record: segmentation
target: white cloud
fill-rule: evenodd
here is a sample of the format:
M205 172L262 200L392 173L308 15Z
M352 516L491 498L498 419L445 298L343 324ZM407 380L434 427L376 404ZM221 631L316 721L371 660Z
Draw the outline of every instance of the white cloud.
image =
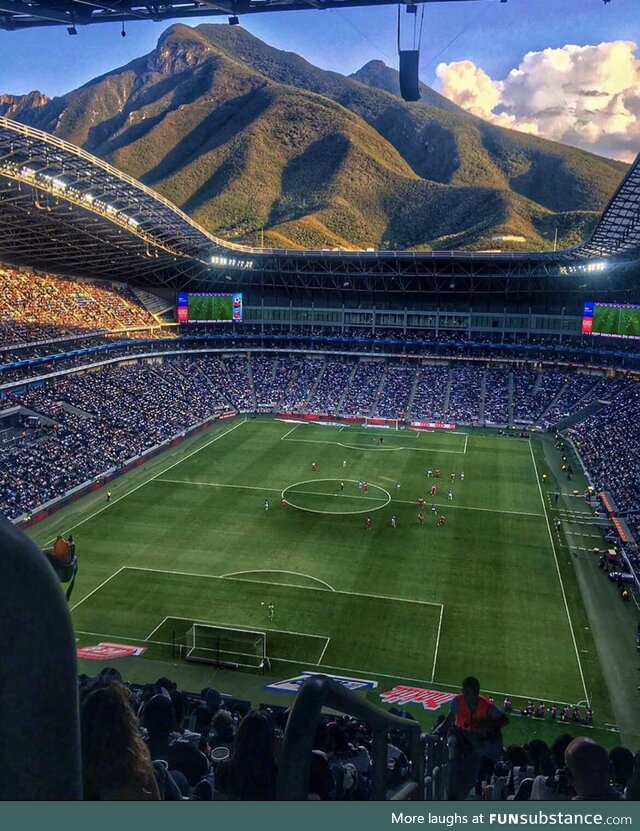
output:
M637 55L637 45L630 41L614 41L582 46L569 44L562 47L527 53L519 64L502 80L493 79L481 68L469 60L439 64L436 70L439 88L443 94L469 111L493 123L567 143L604 155L631 161L640 150L640 59Z

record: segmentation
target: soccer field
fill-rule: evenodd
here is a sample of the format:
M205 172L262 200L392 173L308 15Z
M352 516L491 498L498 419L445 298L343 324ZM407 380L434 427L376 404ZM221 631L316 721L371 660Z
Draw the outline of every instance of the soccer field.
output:
M194 622L266 632L272 671L285 677L303 669L407 682L432 688L454 689L468 673L479 676L484 690L519 698L575 703L596 697L600 712L609 708L601 672L574 576L546 514L547 496L540 483L537 455L531 442L484 433L424 433L287 423L275 420L240 420L224 425L193 449L163 463L153 477L132 488L114 481L114 501L85 512L73 531L82 561L71 613L79 642L116 641L146 645L150 656L169 659L174 636L181 643ZM417 522L419 496L426 499L424 526ZM428 468L441 470L440 479L427 477ZM266 616L269 602L275 606L273 621ZM447 516L444 527L436 523L441 513ZM367 481L367 494L358 486Z

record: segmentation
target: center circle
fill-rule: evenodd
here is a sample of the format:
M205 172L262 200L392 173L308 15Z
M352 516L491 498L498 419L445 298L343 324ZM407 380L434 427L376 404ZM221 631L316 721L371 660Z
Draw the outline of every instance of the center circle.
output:
M289 485L281 492L281 497L287 504L296 509L316 514L333 515L345 515L368 514L386 507L391 501L391 495L385 488L368 482L366 493L359 480L331 479L306 480ZM363 509L358 506L364 504Z

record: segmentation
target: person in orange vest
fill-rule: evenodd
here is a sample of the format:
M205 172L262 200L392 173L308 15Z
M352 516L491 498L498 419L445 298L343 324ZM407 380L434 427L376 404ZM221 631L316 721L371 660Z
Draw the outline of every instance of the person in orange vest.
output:
M476 678L471 676L464 679L461 692L452 699L449 714L439 726L436 734L448 738L450 760L448 800L464 800L478 780L484 760L497 761L503 750L501 730L508 722L507 716L487 697L480 694L480 684Z

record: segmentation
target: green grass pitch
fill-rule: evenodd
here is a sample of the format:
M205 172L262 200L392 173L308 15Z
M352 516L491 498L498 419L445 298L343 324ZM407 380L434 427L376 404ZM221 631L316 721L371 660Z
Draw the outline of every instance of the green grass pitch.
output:
M484 690L515 697L574 703L593 695L600 714L609 710L604 684L574 576L554 546L533 442L484 433L421 433L257 420L229 422L202 440L196 450L166 459L152 478L133 488L113 483L114 501L86 508L74 532L81 563L71 614L80 644L107 640L147 644L149 656L168 660L174 635L180 643L193 621L266 632L273 673L287 677L304 668L450 690L458 687L463 676L477 674ZM417 522L419 496L427 501L424 526ZM440 479L427 478L428 468L442 470ZM276 605L273 621L267 618L268 603ZM370 487L365 495L357 483L363 479ZM444 527L436 525L439 514L447 515ZM433 500L428 491L434 482L438 491ZM281 508L282 492L289 505Z

